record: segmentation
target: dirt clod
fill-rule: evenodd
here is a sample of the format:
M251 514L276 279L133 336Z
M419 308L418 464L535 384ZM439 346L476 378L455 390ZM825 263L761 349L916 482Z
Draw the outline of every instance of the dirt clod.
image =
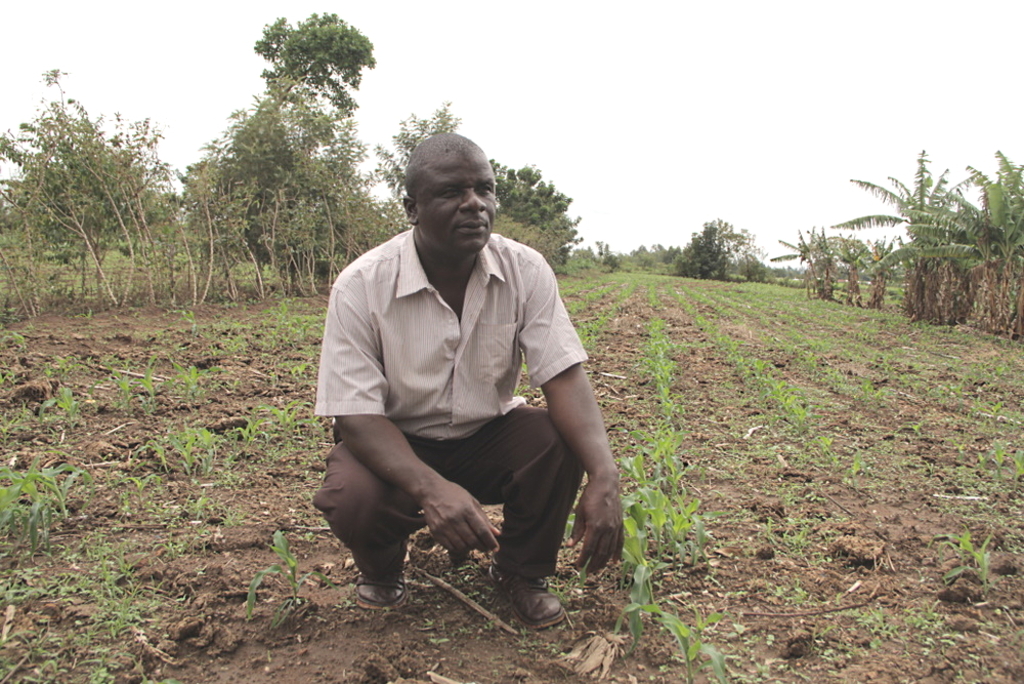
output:
M780 656L785 659L792 659L801 658L809 654L813 643L813 635L808 631L801 628L790 633L785 639Z
M849 565L854 566L874 567L884 552L884 543L879 540L865 538L854 536L842 536L835 540L829 547L829 553L835 557L846 559Z

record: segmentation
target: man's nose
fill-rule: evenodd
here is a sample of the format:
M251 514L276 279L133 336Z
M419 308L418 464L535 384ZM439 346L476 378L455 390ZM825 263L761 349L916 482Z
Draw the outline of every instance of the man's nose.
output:
M466 211L478 212L482 211L486 208L486 204L480 194L476 190L470 189L465 194L463 203L461 208Z

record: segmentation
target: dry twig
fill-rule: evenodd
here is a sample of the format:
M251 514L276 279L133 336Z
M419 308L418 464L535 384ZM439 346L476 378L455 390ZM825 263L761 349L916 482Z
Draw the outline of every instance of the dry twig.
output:
M25 663L29 660L31 653L28 653L12 668L2 680L0 680L0 684L6 684L13 677L15 673L19 671Z
M423 570L418 568L413 568L414 572L428 580L437 586L445 590L469 607L491 621L502 630L514 636L519 636L519 632L507 623L502 620L492 612L485 609L481 605L447 582L430 574Z

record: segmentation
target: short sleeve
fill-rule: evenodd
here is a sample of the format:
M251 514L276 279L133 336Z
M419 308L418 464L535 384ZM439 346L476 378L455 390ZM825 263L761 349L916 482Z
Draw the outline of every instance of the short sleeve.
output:
M315 414L323 416L333 416L363 414L384 415L388 384L384 372L379 331L371 316L365 280L357 274L346 278L344 274L332 288L326 318L319 370Z
M573 365L586 361L588 357L571 322L559 294L556 276L543 258L537 255L523 268L524 284L524 296L522 328L519 334L519 342L526 360L531 386L536 389Z

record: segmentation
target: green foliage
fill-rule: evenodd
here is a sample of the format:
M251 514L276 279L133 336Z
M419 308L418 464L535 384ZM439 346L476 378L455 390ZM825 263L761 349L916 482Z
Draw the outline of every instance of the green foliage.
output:
M57 391L56 396L43 402L39 411L41 416L55 406L61 410L64 415L68 428L72 428L76 427L81 416L81 403L74 396L70 388L62 385Z
M795 245L779 240L780 244L792 250L792 253L773 258L772 262L788 261L798 259L800 263L806 265L804 276L807 297L815 297L828 301L832 300L835 286L837 267L837 238L827 236L823 227L818 234L817 228L812 228L808 238L804 238L802 231L798 231L798 241Z
M369 192L369 179L360 174L357 167L365 157L365 147L356 137L355 123L340 111L323 111L311 101L273 88L253 108L236 113L222 138L208 146L204 160L190 168L185 181L185 202L193 232L218 236L212 246L216 259L231 267L252 266L256 293L263 297L269 289L262 270L268 267L285 291L312 294L322 280L333 277L349 260L395 231L394 212L382 211ZM237 290L239 286L231 282L228 287Z
M727 682L724 656L713 646L703 641L705 630L723 618L723 614L715 612L705 618L701 616L700 612L694 609L694 621L692 626L687 626L676 614L663 612L658 615L658 620L675 638L686 669L686 680L688 684L693 684L696 674L708 664L712 666L713 671L719 682ZM708 661L702 660L706 656Z
M865 181L852 181L895 209L897 215L874 215L861 217L839 224L836 228L858 228L905 225L910 241L875 259L883 281L889 275L884 271L899 263L907 265L906 309L912 319L941 324L957 324L973 318L990 333L1021 337L1024 333L1024 167L1013 164L1001 151L996 153L998 171L993 178L971 167L968 180L950 189L944 173L936 179L929 169L927 155L923 152L918 156L917 169L912 187L890 177L891 190ZM981 200L976 203L968 200L967 191L973 187Z
M155 374L154 365L155 359L151 359L142 377L135 380L135 383L143 390L143 394L139 394L143 409L146 414L150 414L154 413L157 407L157 397L159 389L157 383L159 377Z
M213 471L219 445L222 440L218 435L205 428L188 428L167 437L167 444L179 456L181 465L184 472L189 475L210 475Z
M279 529L273 536L273 542L270 548L281 559L281 563L276 563L263 570L257 572L250 584L247 596L246 607L246 614L247 620L251 620L256 600L256 593L266 576L270 574L281 574L289 585L290 595L276 610L271 622L272 629L280 626L297 607L301 606L303 601L298 595L302 586L309 577L315 576L329 586L334 586L327 577L318 571L311 571L299 577L298 572L298 561L291 552L287 539Z
M940 538L942 544L956 552L961 564L945 574L943 578L945 582L950 583L966 571L971 570L975 571L981 583L983 593L987 593L994 583L996 578L990 571L991 553L987 550L991 540L991 534L980 547L975 547L972 541L970 531L965 529L961 536L951 535L945 535Z
M679 485L685 469L679 455L683 437L675 426L682 409L677 405L671 389L675 367L673 359L674 349L662 320L654 319L648 326L649 339L643 363L655 387L656 400L660 407L660 415L653 433L635 429L630 435L638 444L638 454L620 457L619 462L624 475L635 482L635 488L623 497L624 524L623 571L630 588L630 602L622 611L616 625L618 631L626 620L633 642L631 648L635 648L642 638L644 614L655 616L661 626L676 638L691 682L694 673L702 666L702 653L709 656L721 681L725 678L724 659L711 646L702 646L701 637L704 628L722 617L716 614L703 621L697 613L696 627L688 628L679 617L659 604L656 594L656 579L663 569L682 563L693 565L706 561L706 548L711 538L705 526L704 517L697 513L701 501L688 498Z
M727 236L733 232L733 227L719 218L714 221L705 223L702 233L694 233L675 263L676 274L680 276L701 279L726 280L730 251Z
M450 102L445 102L428 118L420 119L413 115L401 122L399 132L392 137L392 150L379 145L374 149L378 159L376 177L384 182L389 188L394 199L399 200L405 195L405 170L415 147L424 140L434 135L442 133L455 133L461 123L461 119L452 114Z
M55 516L60 520L68 516L68 500L79 481L91 485L93 479L86 471L66 463L56 466L39 469L38 459L24 472L16 470L7 465L0 467L0 534L14 537L21 541L28 540L32 553L40 548L49 549L49 532Z
M578 236L576 228L581 218L572 218L567 214L572 199L558 190L552 182L543 180L542 172L532 165L516 170L502 165L492 160L496 181L496 194L499 206L499 213L521 224L535 228L556 248L546 246L547 250L540 250L552 265L564 265L574 245L582 241Z
M10 208L11 237L10 250L31 262L23 269L11 269L13 256L7 259L7 274L12 293L23 311L32 315L38 314L44 293L60 294L42 264L57 264L77 271L81 281L95 277L97 287L111 306L123 305L133 294L134 281L115 277L111 272L112 251L145 274L145 296L150 303L155 301L156 282L171 269L176 255L183 246L173 231L173 207L169 201L170 171L157 157L156 148L161 135L148 120L129 124L117 116L112 122L90 117L83 104L65 98L60 86L61 72L54 70L45 74L47 83L61 93L30 123L21 124L19 134L0 134L0 161L10 163L13 174L0 182L0 197ZM72 280L65 287L75 288Z
M309 94L326 98L332 106L345 115L349 115L358 107L347 88L357 90L360 84L363 68L374 69L373 45L363 34L343 21L335 14L314 14L294 28L283 18L264 28L263 38L255 44L255 52L274 65L261 74L271 87L284 85L286 89L297 87Z

